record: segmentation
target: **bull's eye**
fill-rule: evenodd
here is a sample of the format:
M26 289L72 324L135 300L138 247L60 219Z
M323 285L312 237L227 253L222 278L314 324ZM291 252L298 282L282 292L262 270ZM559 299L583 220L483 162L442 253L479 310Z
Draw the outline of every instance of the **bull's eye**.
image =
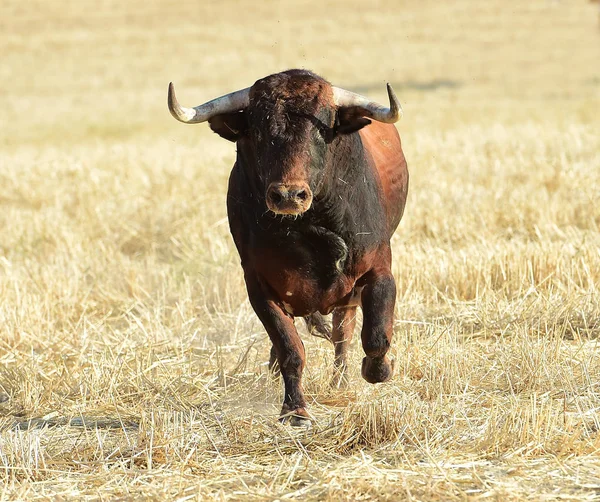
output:
M326 143L330 143L333 139L335 135L334 129L330 128L323 124L316 127L317 129L319 138L323 140Z

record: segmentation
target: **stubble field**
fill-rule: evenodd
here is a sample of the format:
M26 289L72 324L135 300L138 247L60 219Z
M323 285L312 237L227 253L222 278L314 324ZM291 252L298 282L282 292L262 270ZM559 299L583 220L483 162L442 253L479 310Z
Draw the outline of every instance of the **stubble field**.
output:
M598 500L600 496L600 32L595 5L582 1L351 2L203 2L9 2L0 7L0 499L5 500L171 500ZM246 298L241 270L226 222L225 190L236 147L211 133L206 125L184 126L171 119L166 107L166 85L173 79L182 104L192 106L288 67L308 67L336 84L384 101L386 80L393 84L406 114L398 125L412 178L406 214L393 240L394 272L398 285L393 350L397 372L391 383L372 386L360 379L361 346L356 338L351 346L349 390L330 390L333 350L325 341L303 335L307 351L305 388L315 422L311 431L296 430L277 422L283 389L267 372L269 341Z

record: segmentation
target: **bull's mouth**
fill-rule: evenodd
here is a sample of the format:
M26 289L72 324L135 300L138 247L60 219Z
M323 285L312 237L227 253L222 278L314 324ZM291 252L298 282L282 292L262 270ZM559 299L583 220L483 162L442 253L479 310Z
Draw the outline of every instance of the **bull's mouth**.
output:
M293 207L271 207L268 203L267 205L269 210L273 213L277 215L292 217L298 217L303 215L308 209Z

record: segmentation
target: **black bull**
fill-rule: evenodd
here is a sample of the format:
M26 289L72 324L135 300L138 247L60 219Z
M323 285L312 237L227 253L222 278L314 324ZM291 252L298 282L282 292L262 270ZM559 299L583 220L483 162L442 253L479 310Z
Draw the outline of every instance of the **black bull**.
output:
M390 109L338 88L307 70L292 70L259 79L253 86L192 109L180 108L170 85L169 106L172 114L179 120L190 123L207 121L216 133L237 144L237 157L229 179L227 206L230 229L240 256L250 302L272 341L271 366L277 362L286 387L281 417L296 425L308 419L302 385L302 374L305 363L304 347L295 327L294 318L302 315L310 327L331 339L335 348L335 385L345 382L346 355L355 325L356 308L360 305L363 311L362 344L365 354L362 364L362 376L370 383L387 381L392 375L393 368L387 354L391 344L396 287L391 271L390 239L403 214L408 190L408 171L397 129L391 123L399 118L397 101L389 85ZM324 324L322 314L333 313L331 332Z

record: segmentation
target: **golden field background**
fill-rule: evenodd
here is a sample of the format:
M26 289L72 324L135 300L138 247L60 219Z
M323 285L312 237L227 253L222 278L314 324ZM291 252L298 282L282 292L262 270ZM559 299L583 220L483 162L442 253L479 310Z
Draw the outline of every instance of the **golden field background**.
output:
M0 500L371 500L597 500L600 496L600 39L597 6L584 0L335 2L19 2L7 0L0 7L0 381ZM184 126L171 119L166 107L167 83L174 80L181 103L190 106L252 83L264 75L292 67L310 68L336 84L384 101L386 81L392 82L406 113L398 125L412 176L406 214L394 238L394 271L399 288L393 349L398 373L391 383L371 386L360 379L361 344L353 342L349 391L329 389L333 350L325 341L305 336L308 360L304 383L315 423L310 431L296 431L276 421L282 397L280 385L267 374L268 339L247 301L238 259L226 223L225 190L236 148L202 126Z

